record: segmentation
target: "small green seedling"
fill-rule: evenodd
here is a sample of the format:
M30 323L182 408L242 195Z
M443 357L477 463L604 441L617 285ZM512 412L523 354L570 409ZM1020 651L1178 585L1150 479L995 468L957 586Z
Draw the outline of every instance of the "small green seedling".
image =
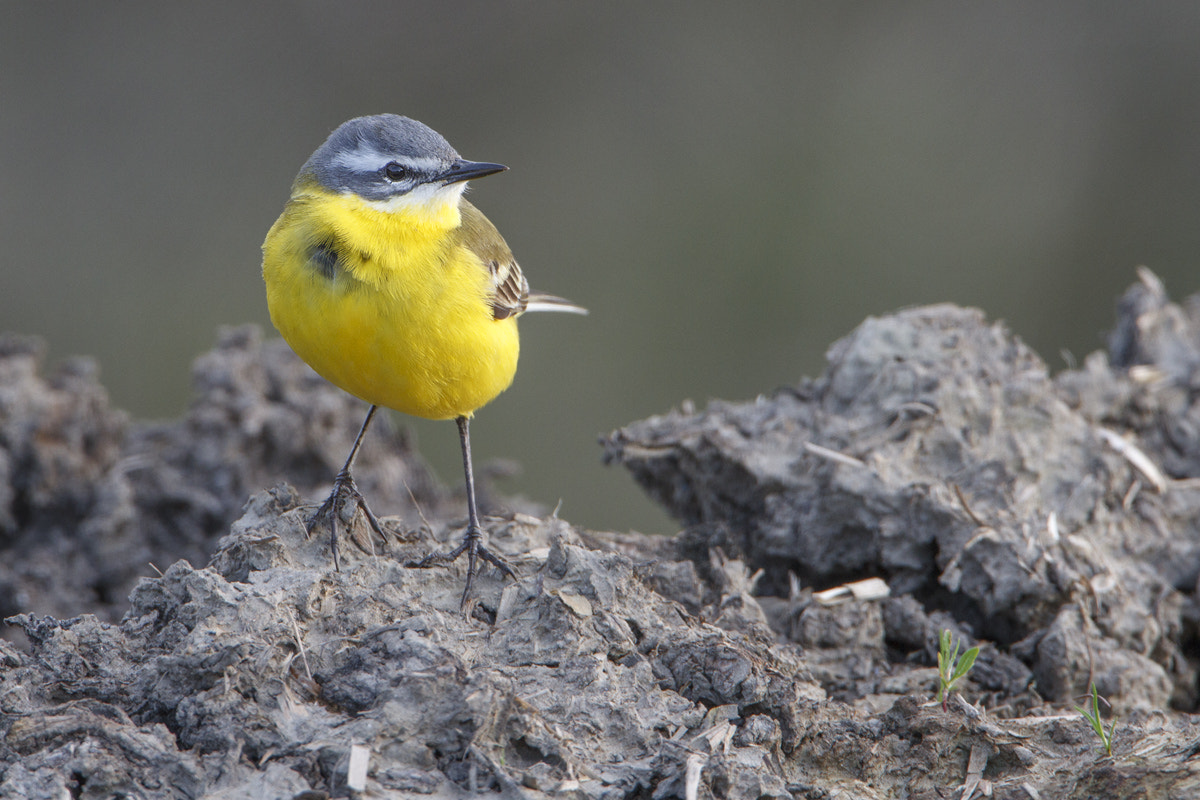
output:
M948 697L960 680L966 676L973 666L979 652L979 647L973 647L960 654L958 653L961 642L953 640L952 633L948 629L941 632L939 641L938 666L939 685L937 699L942 704L943 710L947 710Z
M1088 696L1092 702L1090 708L1076 706L1075 710L1081 714L1089 723L1102 743L1105 752L1108 756L1112 756L1112 746L1115 733L1116 718L1106 732L1100 712L1099 703L1103 698L1099 697L1094 681L1090 686L1090 692ZM1112 707L1105 699L1105 705Z

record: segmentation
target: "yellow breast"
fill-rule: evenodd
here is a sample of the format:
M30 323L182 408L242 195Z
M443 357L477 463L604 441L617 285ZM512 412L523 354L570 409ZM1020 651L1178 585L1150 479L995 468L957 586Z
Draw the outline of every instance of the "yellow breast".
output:
M263 272L272 321L295 352L325 379L367 402L425 418L446 419L470 414L511 385L520 351L515 318L493 320L488 269L461 233L458 205L382 211L353 196L333 194L312 186L297 190L264 242Z

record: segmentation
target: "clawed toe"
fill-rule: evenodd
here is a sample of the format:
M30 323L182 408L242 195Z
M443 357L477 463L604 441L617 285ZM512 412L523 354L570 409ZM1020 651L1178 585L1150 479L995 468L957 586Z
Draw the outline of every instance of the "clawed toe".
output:
M493 565L508 577L516 579L515 572L502 558L482 545L482 533L478 527L469 527L461 544L452 551L431 553L419 561L410 562L405 565L411 568L428 568L452 563L465 553L468 559L468 570L464 589L460 603L460 610L466 607L475 576L478 572L480 558Z
M387 535L382 524L370 509L349 472L344 470L336 477L332 492L309 521L306 527L306 535L311 536L323 520L328 519L330 534L330 545L336 570L340 569L337 542L339 520L351 530L357 511L362 512L373 532L383 541L387 542ZM368 536L366 546L360 537L351 536L352 540L365 552L373 553L372 541Z

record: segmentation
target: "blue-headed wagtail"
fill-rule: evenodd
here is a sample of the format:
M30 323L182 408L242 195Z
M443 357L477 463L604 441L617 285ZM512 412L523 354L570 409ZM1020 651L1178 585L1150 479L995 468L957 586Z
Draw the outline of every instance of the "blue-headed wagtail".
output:
M410 566L426 567L468 556L468 573L461 604L465 606L480 557L512 577L508 564L484 547L476 502L469 436L470 416L512 384L519 352L517 318L526 311L547 310L586 313L584 309L556 296L533 293L502 236L491 222L462 196L468 180L506 170L501 164L464 160L437 132L410 118L388 114L355 118L339 126L302 166L282 215L271 228L263 245L263 274L272 321L295 352L323 377L371 406L331 494L307 526L310 534L322 518L329 521L336 565L337 521L350 503L361 510L373 530L383 538L382 527L354 483L350 470L370 422L379 405L428 419L455 419L460 434L469 518L463 541L453 551L432 554Z

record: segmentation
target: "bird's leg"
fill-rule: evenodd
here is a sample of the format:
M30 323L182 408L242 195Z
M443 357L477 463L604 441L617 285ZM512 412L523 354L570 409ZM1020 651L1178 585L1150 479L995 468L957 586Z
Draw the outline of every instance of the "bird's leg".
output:
M463 456L468 510L468 526L461 544L449 552L435 552L416 562L410 562L407 566L415 568L422 568L451 563L466 552L468 559L468 571L465 586L459 608L465 608L480 558L492 564L509 577L515 577L512 568L499 557L491 552L481 544L482 534L477 510L469 435L469 419L465 416L458 416L456 420L459 432Z
M337 525L348 503L362 511L373 531L383 540L387 538L379 521L369 508L363 496L356 486L351 474L351 469L368 427L378 407L372 404L355 440L346 463L336 476L332 492L308 523L305 533L310 536L323 518L328 518L331 532L331 548L336 569L340 569L337 546Z

